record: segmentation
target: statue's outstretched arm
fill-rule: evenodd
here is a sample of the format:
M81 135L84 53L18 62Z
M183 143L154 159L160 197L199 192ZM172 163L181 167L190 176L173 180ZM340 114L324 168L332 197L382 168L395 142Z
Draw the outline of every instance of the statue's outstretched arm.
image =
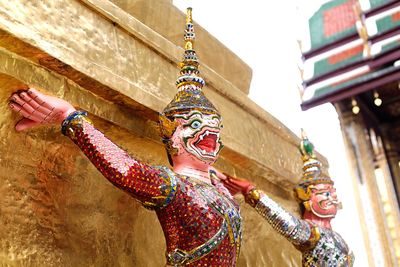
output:
M286 238L297 247L305 246L307 247L311 245L310 243L316 243L317 240L314 241L315 235L313 226L305 220L299 219L284 209L276 202L267 196L263 191L256 189L252 189L245 197L247 203L254 207L259 214L267 220L267 221L275 230Z
M101 132L96 129L87 117L85 112L77 111L67 102L61 99L43 94L31 88L30 90L14 94L11 98L10 107L24 117L16 126L16 130L23 130L39 124L58 123L62 122L62 132L72 140L83 152L101 173L112 183L119 188L125 190L148 207L152 208L167 205L175 193L175 181L172 174L170 175L167 169L161 168L155 168L140 162L132 158L124 151L104 136Z
M256 209L256 210L275 230L286 238L297 247L311 247L316 244L319 234L314 232L318 230L305 220L299 219L284 209L276 202L270 198L262 191L257 189L247 180L235 178L225 174L218 173L218 177L233 195L241 192L245 197L246 202Z

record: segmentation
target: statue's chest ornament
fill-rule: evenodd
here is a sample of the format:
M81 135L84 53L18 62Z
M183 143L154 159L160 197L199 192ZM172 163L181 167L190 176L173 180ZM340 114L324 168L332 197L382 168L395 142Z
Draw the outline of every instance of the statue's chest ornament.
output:
M234 202L223 194L218 192L216 189L211 186L203 185L196 185L197 190L203 197L211 208L224 218L227 223L228 227L228 231L230 239L231 244L236 244L239 249L242 235L242 222L240 214L238 209L235 205Z
M198 205L212 209L217 215L223 218L222 224L216 234L203 244L189 251L184 251L180 249L177 249L167 254L168 262L174 266L181 264L184 265L194 262L203 257L218 247L228 234L231 246L236 247L236 260L239 255L242 235L241 218L238 207L236 207L234 202L222 193L218 192L213 186L202 183L197 183L186 181L184 183L188 186L187 191L183 188L189 195L192 195L193 199L196 203Z

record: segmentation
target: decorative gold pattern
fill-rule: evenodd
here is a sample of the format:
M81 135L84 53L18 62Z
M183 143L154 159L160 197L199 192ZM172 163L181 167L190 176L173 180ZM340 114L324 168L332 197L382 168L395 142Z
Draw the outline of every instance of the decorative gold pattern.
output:
M303 220L297 218L290 213L285 210L277 203L261 192L257 193L262 196L256 204L255 209L261 216L265 218L268 223L280 234L289 240L292 244L297 245L301 245L306 243L310 240L311 234L311 228L309 223Z
M252 189L245 197L246 202L252 206L253 207L255 207L259 201L261 197L260 192L258 190L254 189Z
M164 127L160 127L161 133L162 136L171 137L175 130L177 126L177 122L173 120L171 120L164 116L160 116L160 124L164 125L162 126Z

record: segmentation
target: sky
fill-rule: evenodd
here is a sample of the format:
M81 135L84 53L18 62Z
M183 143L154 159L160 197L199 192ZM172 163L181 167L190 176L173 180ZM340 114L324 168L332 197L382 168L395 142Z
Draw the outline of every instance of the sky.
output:
M242 59L253 69L253 75L249 97L260 106L279 120L299 136L301 128L304 128L317 150L327 158L330 165L329 172L336 185L338 196L343 203L343 208L332 222L333 228L343 236L356 256L355 267L368 266L366 253L363 243L359 220L353 193L353 185L346 156L337 113L331 104L325 104L304 112L300 107L301 100L297 85L301 80L298 67L301 62L300 50L296 40L304 35L307 24L307 18L313 14L325 0L296 0L274 1L246 0L247 1L229 0L173 0L174 4L183 11L190 5L193 9L193 19Z

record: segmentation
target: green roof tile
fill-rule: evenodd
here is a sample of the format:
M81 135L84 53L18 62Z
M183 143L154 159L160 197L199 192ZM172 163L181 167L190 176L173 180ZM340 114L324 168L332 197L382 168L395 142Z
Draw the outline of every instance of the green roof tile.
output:
M369 0L371 8L371 9L374 8L381 6L385 4L394 1L392 0Z
M381 53L385 52L389 50L396 49L394 48L400 49L400 40L397 40L382 46L382 49L380 53Z
M396 12L396 13L390 15L383 18L377 20L376 22L378 33L378 34L384 32L385 32L398 26L400 26L400 12Z
M315 49L326 45L353 34L357 32L355 24L357 18L353 9L353 6L356 2L356 0L334 0L322 5L318 11L309 19L309 24L311 44L311 49Z
M361 45L346 50L336 54L332 56L321 60L314 63L314 77L322 75L329 72L334 71L355 62L360 61L363 57L363 46Z
M307 102L312 101L316 99L318 99L328 94L330 94L334 92L340 91L348 87L353 85L362 84L376 78L393 71L400 70L400 66L394 67L396 66L391 66L384 69L378 70L364 74L353 79L334 85L326 86L316 90L312 98L311 99L306 101Z

